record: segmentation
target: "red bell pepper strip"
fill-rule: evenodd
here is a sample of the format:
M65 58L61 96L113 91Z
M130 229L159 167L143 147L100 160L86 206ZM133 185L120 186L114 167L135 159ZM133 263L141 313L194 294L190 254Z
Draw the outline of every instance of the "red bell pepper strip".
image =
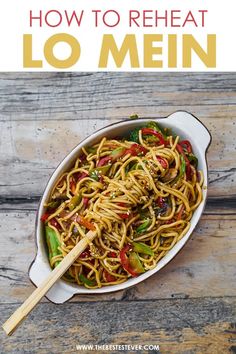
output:
M183 140L179 142L179 145L187 150L188 153L192 153L192 148L191 143L187 140Z
M106 270L104 270L103 275L106 282L112 282L116 281L116 277L111 274Z
M122 202L118 202L117 205L122 207L126 207L127 205L127 204Z
M41 216L41 221L44 222L46 221L51 214L52 213L47 212L45 213Z
M90 230L95 231L96 229L93 223L90 222L83 217L84 216L79 215L76 217L76 221L80 224L86 228Z
M130 146L130 148L126 149L125 154L131 154L132 156L136 156L140 154L146 155L144 154L146 154L148 150L144 147L142 145L138 144L135 143Z
M60 225L55 218L53 218L49 221L51 225L58 229L62 228L61 227Z
M89 258L91 256L89 248L87 247L79 256L80 259Z
M166 160L167 159L162 158L164 157L157 156L156 157L158 161L165 170L168 166L168 164Z
M112 157L110 155L108 156L102 157L99 161L97 165L97 167L101 167L105 165L106 165L112 161Z
M70 189L73 195L74 194L75 194L76 187L76 183L74 179L71 179L70 182Z
M108 257L115 258L117 257L116 253L114 252L109 252L108 255Z
M199 171L197 171L197 181L200 182L201 180L201 173L200 175Z
M120 257L121 263L124 269L133 277L139 276L138 275L138 273L136 272L130 267L129 260L126 253L133 248L132 247L132 246L128 244L125 246L124 246L120 252Z
M125 219L129 218L130 214L128 213L121 213L123 214L118 214L120 218L121 217L123 219Z
M176 148L179 153L183 155L185 155L182 147L180 144L176 144Z
M153 135L157 137L159 139L160 145L166 145L166 142L162 134L158 132L153 129L149 128L142 128L141 130L143 135Z
M100 159L97 165L97 167L101 167L106 165L117 160L125 154L126 149L123 147L119 147L111 152L110 155L103 157Z
M84 178L88 176L89 175L85 172L78 172L73 174L74 180L78 182Z
M88 173L84 172L82 172L78 178L77 182L78 180L78 182L88 176Z
M83 199L83 204L85 208L87 208L89 200L89 198L85 197Z

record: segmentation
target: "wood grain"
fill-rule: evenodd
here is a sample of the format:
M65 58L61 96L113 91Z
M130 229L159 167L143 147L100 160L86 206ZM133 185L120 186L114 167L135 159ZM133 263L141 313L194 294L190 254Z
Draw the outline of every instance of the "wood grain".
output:
M11 338L7 338L0 332L0 352L15 354L28 353L38 353L42 354L55 353L76 353L76 344L130 344L134 345L145 344L159 344L161 354L173 353L222 354L235 352L235 326L234 322L236 303L234 298L204 298L200 299L190 299L143 301L123 301L84 303L68 303L62 306L55 306L51 304L40 304L21 327ZM2 315L5 319L16 305L7 304L0 307ZM138 353L148 353L148 351L138 351ZM105 353L100 350L95 353ZM114 350L109 353L119 353ZM90 351L83 351L84 354Z
M144 117L166 116L177 110L186 110L199 117L212 133L213 141L208 153L209 173L210 180L208 201L203 217L184 249L161 271L136 287L109 295L93 296L76 296L67 304L56 306L45 300L38 306L24 325L9 339L0 331L0 353L76 353L76 344L160 344L161 353L199 354L232 353L236 352L235 333L235 312L236 290L235 283L236 187L235 179L236 169L236 73L63 73L0 73L0 280L0 307L2 323L13 311L34 289L28 278L27 269L35 254L34 233L35 210L48 178L61 160L79 141L92 132L112 122L126 118L134 112Z
M16 73L1 73L0 104L0 120L22 120L43 119L47 120L84 119L119 119L130 115L134 111L138 110L141 116L158 115L165 115L177 109L183 109L188 110L191 106L191 111L196 114L201 113L201 118L208 117L214 118L223 117L234 117L233 111L235 103L235 74L229 73L137 73L106 73L43 73Z

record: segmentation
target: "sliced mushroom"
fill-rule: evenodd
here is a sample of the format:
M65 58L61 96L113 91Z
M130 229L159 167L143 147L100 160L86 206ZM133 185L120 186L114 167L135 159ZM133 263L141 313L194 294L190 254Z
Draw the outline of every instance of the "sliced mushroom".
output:
M170 182L176 178L178 173L178 170L175 168L170 168L166 174L161 178L162 182L166 183Z

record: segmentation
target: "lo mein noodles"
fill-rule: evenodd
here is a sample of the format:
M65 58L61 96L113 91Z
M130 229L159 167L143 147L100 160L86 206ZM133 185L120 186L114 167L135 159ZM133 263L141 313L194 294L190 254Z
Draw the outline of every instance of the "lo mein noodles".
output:
M105 137L95 145L84 148L74 163L73 167L62 175L57 182L46 205L46 211L41 219L45 225L45 233L49 254L49 260L52 268L56 267L63 258L85 235L90 230L96 230L97 236L65 274L64 279L92 289L124 282L130 277L134 277L155 267L159 261L188 231L193 213L202 200L203 173L197 170L198 161L192 150L191 143L187 140L182 140L168 129L160 126L155 122L151 121L144 125L137 128L125 137L110 139Z

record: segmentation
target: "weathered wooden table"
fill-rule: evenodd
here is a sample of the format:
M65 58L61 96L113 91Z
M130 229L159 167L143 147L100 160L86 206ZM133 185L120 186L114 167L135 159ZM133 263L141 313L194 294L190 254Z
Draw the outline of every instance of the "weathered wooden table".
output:
M165 116L177 110L187 110L199 117L212 133L213 141L208 154L210 173L209 197L204 214L190 241L172 262L157 274L133 288L113 294L97 296L76 296L68 303L56 306L44 299L11 337L7 338L2 330L0 334L0 353L76 353L76 344L160 344L160 353L226 353L235 352L235 316L236 292L235 269L236 201L236 73L94 73L0 73L0 80L0 205L1 209L0 272L1 322L5 320L31 293L35 287L29 281L27 271L35 253L34 224L37 205L49 176L60 161L83 137L113 121L128 117L132 113L137 113L141 116Z

